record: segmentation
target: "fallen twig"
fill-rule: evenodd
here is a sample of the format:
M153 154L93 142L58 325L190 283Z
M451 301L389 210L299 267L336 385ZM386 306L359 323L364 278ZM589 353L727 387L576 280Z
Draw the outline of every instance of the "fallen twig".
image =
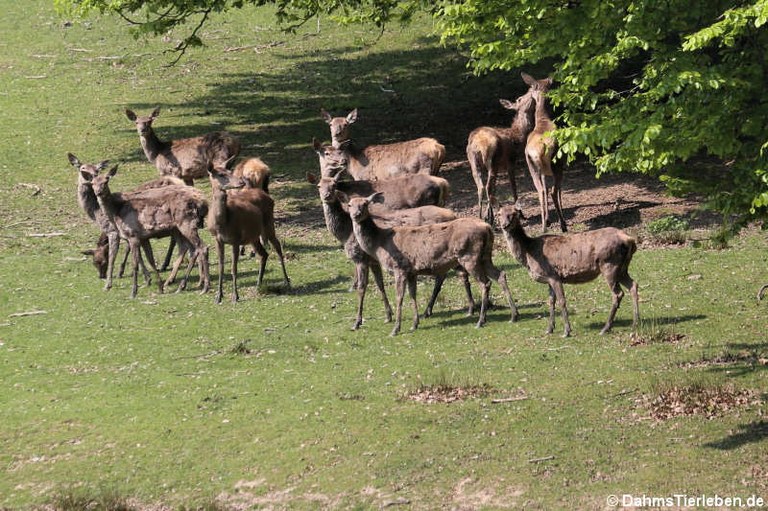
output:
M43 314L47 314L47 311L43 310L34 310L30 311L16 313L9 314L9 318L21 317L39 315Z
M529 459L528 462L531 463L538 463L548 461L555 459L555 455L551 455L549 456L545 456L545 457Z
M29 237L38 238L43 238L52 237L63 236L67 233L63 232L53 232L49 233L33 233L28 235Z
M529 399L529 397L527 396L516 396L518 397L500 398L492 399L491 402L493 404L498 404L512 402L521 401Z

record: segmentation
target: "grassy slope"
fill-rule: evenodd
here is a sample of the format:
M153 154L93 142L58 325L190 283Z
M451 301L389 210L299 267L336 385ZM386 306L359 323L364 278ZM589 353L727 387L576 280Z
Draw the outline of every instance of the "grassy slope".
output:
M610 300L602 282L568 289L576 338L543 337L545 288L532 283L502 250L495 258L508 272L523 318L511 326L504 310L495 310L483 331L463 316L461 290L451 281L434 318L423 321L419 331L390 340L378 297L370 294L363 331L349 332L355 299L348 291L350 267L325 229L306 229L296 219L323 221L313 188L303 184L304 173L317 167L309 140L328 136L318 113L321 106L338 113L362 106L361 140L390 140L427 134L444 140L452 157L459 158L467 132L477 124L505 122L494 98L515 95L521 85L515 77L465 78L460 57L437 47L426 24L386 33L378 41L366 28L334 29L328 21L291 38L271 29L269 14L248 10L219 20L207 29L208 46L168 69L162 40L134 41L115 20L97 17L67 28L44 0L4 3L0 27L0 106L4 136L0 144L0 351L2 427L0 431L0 506L35 506L70 488L110 488L148 503L195 506L217 497L228 504L246 503L297 508L379 506L403 497L416 509L445 507L602 508L609 493L767 495L764 404L714 419L680 418L658 424L634 417L648 413L634 401L671 383L734 383L739 387L765 389L767 366L745 362L724 368L681 369L677 364L730 352L766 357L766 314L752 299L758 283L766 280L765 234L747 236L725 251L647 249L638 253L632 266L641 286L643 316L651 327L684 335L680 343L630 347L628 302L620 311L617 331L604 338L597 336ZM239 305L214 306L212 296L188 292L162 295L143 287L137 300L129 301L127 278L107 294L77 250L91 245L97 233L78 209L74 192L75 174L64 158L69 150L88 162L107 158L122 163L114 188L127 188L156 175L145 162L124 107L144 113L159 104L163 109L156 128L166 137L184 136L223 126L242 137L248 154L262 154L278 175L275 191L294 289L281 293L275 260L268 265L267 287L255 293L255 265L246 261ZM435 384L491 386L491 395L452 404L422 404L403 398L410 390ZM529 400L493 405L489 399L522 393ZM397 97L379 91L385 83L398 91ZM43 315L11 317L32 310L47 311ZM54 237L29 237L35 233L64 233Z

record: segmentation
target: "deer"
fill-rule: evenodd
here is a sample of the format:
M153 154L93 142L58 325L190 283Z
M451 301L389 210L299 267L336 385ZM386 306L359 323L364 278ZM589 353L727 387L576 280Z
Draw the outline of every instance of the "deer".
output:
M219 162L230 161L240 153L240 141L228 132L218 131L195 137L166 141L161 140L155 132L152 126L160 113L160 108L156 107L149 116L139 116L130 109L125 110L126 117L135 124L144 153L148 160L155 165L161 175L171 175L179 178L189 185L193 184L195 179L202 179L207 177L207 168L211 165Z
M233 171L233 177L242 177L245 183L245 188L258 188L263 190L264 192L269 193L268 187L271 176L271 170L267 164L257 157L250 157L237 164Z
M517 201L518 195L514 167L522 154L529 134L534 129L534 112L535 106L532 94L532 89L545 85L537 82L513 102L506 99L499 99L500 105L516 114L509 128L482 126L475 129L469 134L466 150L466 154L477 190L479 216L492 226L495 218L493 208L497 207L498 201L495 194L497 177L504 171L508 174L513 200ZM524 80L528 75L523 73Z
M437 173L445 157L445 147L433 138L426 137L395 143L359 147L349 136L349 126L358 120L358 110L354 109L344 117L334 117L322 108L321 116L330 127L333 147L342 151L348 160L348 170L354 179L383 179L403 174L413 174L420 173L433 175Z
M331 144L324 144L314 138L312 140L313 148L318 157L320 166L320 175L323 177L333 177L340 172L346 171L348 164L348 157L344 152L336 148Z
M768 284L764 284L759 290L757 296L758 302L762 300L766 290L768 290Z
M261 286L268 256L261 239L268 240L274 249L280 262L285 286L290 288L290 280L287 274L281 245L275 233L274 218L274 201L265 191L258 188L246 188L243 178L237 178L224 168L211 166L208 170L212 191L211 205L207 219L207 226L216 243L218 259L218 288L215 298L215 303L221 303L223 298L224 244L232 244L232 262L231 266L232 284L231 302L236 303L239 299L237 284L237 270L241 244L252 244L260 257L260 265L257 281L257 287Z
M384 302L386 322L392 322L392 311L384 287L382 274L380 265L360 248L353 233L351 219L346 208L347 196L338 189L340 174L333 177L322 177L318 180L308 174L309 184L317 184L327 228L332 235L344 245L346 255L355 265L354 283L352 287L358 291L358 301L357 314L351 330L357 330L362 324L363 305L368 282L368 269L374 274L374 280ZM376 204L372 216L377 225L384 227L407 225L423 225L450 221L457 218L456 214L448 209L430 205L398 210L392 210ZM435 289L425 312L426 317L431 316L433 307L442 285L442 280L436 280ZM474 303L466 274L462 274L470 306L470 312L474 307Z
M419 322L418 305L416 299L417 275L431 275L442 278L452 269L460 267L481 283L482 298L477 328L486 324L491 279L496 280L503 289L512 313L511 321L517 320L518 313L510 292L504 272L499 270L493 265L492 256L494 238L491 226L481 220L473 218L461 218L445 223L414 227L408 226L381 228L376 225L370 215L370 205L383 200L381 192L377 192L368 197L349 199L348 208L355 237L361 248L391 274L394 275L397 294L395 323L390 336L396 336L401 329L402 307L406 285L413 305L414 315L411 331L417 329Z
M546 232L548 224L549 206L548 201L547 176L552 177L553 185L550 193L560 224L561 232L567 232L567 227L562 210L563 158L553 162L553 158L557 151L558 144L552 134L556 129L556 125L553 121L550 103L545 94L553 83L550 78L536 81L528 75L524 75L524 79L532 88L532 94L535 104L535 123L533 131L528 135L525 147L525 157L528 169L537 192L540 209L542 226L542 232Z
M145 190L125 196L119 193L112 193L109 187L109 181L117 174L118 166L114 165L107 173L100 173L92 178L92 186L101 209L123 238L127 240L131 251L133 262L131 298L135 298L137 294L137 278L140 255L139 251L143 247L148 261L156 276L160 293L164 292L164 283L159 274L149 243L149 239L173 235L183 237L182 250L174 266L174 274L181 263L186 248L190 248L191 252L187 274L179 287L179 291L185 287L188 276L195 261L199 264L202 292L207 292L209 287L207 248L199 237L198 230L208 210L208 205L200 192L188 186L167 186Z
M523 214L518 204L501 207L499 224L504 234L510 252L521 265L526 268L533 281L547 284L549 288L549 323L546 331L548 335L554 331L556 301L560 306L564 328L563 337L571 336L571 331L563 284L578 284L592 281L600 275L604 277L612 293L612 304L607 321L601 331L601 335L611 331L615 316L624 295L621 286L629 290L634 304L633 329L639 324L639 307L638 284L630 277L628 269L637 247L636 241L624 232L611 227L567 235L544 234L538 237L529 237L522 226Z

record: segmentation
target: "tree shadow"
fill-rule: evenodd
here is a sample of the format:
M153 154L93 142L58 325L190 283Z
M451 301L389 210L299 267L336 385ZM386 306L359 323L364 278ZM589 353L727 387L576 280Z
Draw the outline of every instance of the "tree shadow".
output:
M707 443L703 445L713 449L724 450L732 450L737 449L745 445L765 441L768 437L768 420L758 420L750 423L744 424L738 426L738 431L731 434L720 440Z

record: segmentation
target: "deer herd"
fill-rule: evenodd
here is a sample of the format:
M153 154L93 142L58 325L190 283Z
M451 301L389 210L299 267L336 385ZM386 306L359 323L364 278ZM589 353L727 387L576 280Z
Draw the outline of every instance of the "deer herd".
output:
M340 118L321 109L321 118L330 126L331 144L312 143L319 160L320 176L308 175L308 181L317 187L326 225L354 265L353 287L357 293L357 310L352 329L358 329L363 323L363 306L370 270L382 299L386 322L394 320L393 336L400 331L406 287L413 307L412 330L418 328L417 277L425 274L434 277L434 287L423 316L430 316L447 274L453 269L461 279L466 293L468 315L476 310L469 277L481 284L478 327L486 323L492 280L501 286L513 322L519 315L504 272L493 263L494 229L497 222L511 253L535 281L549 285L549 334L554 330L556 304L560 305L565 337L572 333L562 284L590 282L602 274L611 290L613 302L602 334L610 330L626 287L633 300L633 328L639 323L638 286L627 272L637 243L619 229L607 228L573 234L547 235L550 197L563 233L568 230L562 209L563 159L556 159L555 125L547 95L553 81L521 73L528 90L515 101L500 100L503 107L515 113L510 127L480 127L470 132L465 153L477 188L478 217L460 217L446 206L451 184L437 175L445 157L445 147L432 138L361 147L352 139L350 127L359 119L357 109ZM105 160L95 164L82 163L73 153L67 159L78 170L77 195L81 208L101 231L96 248L88 251L110 290L120 241L125 240L129 246L118 273L121 277L130 254L132 265L131 298L137 295L139 270L148 284L154 274L160 293L174 282L186 259L187 264L177 290L185 290L191 271L197 266L201 293L210 290L208 251L199 231L207 226L216 247L219 274L215 302L222 302L225 254L224 245L231 245L231 301L238 302L238 262L246 245L260 258L257 286L262 284L270 245L280 262L285 287L291 287L280 242L275 231L274 201L268 192L270 169L260 158L250 157L233 165L241 150L239 141L228 132L214 132L196 137L163 142L151 126L161 113L157 108L146 118L126 109L126 117L135 124L144 153L162 176L129 191L113 192L109 186L119 167ZM539 201L543 235L531 237L524 231L514 172L517 161L525 159ZM172 242L162 266L158 269L149 240L169 236ZM512 202L502 206L496 194L496 179L505 170L510 180ZM394 312L387 297L382 269L394 278L396 299ZM195 180L209 179L211 197L193 187ZM167 280L159 275L170 264L175 246L179 250Z

